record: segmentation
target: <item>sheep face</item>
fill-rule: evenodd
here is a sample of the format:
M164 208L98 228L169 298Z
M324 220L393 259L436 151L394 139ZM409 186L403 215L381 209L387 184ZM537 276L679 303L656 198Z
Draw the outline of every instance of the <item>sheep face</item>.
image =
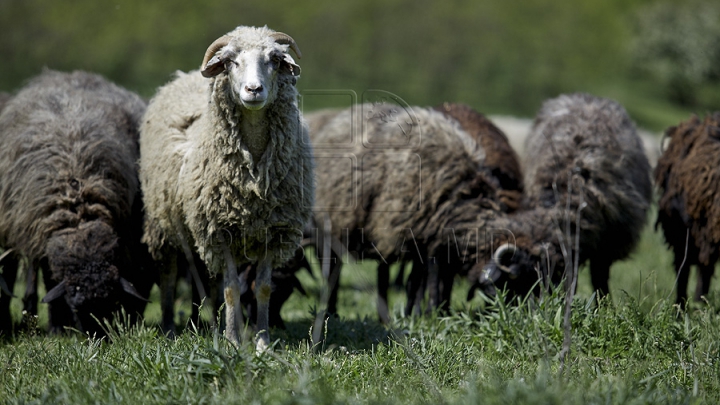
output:
M206 53L206 58L213 52L217 52L203 65L202 74L206 77L214 77L224 72L228 77L234 102L249 110L259 110L273 102L276 96L278 87L278 76L290 76L289 80L294 84L296 76L300 75L300 68L287 52L287 46L276 42L272 37L256 38L254 47L247 45L249 38L242 37L238 41L229 36L224 36L213 43ZM256 31L251 31L248 36L258 35Z
M76 325L82 330L89 332L98 331L99 326L94 319L110 318L119 308L119 303L129 283L120 277L118 266L122 267L117 259L120 257L118 239L112 227L103 221L96 220L82 223L76 228L65 229L57 232L49 239L46 249L47 257L53 280L59 284L49 292L42 302L48 302L63 297L73 313Z
M253 49L239 52L231 61L228 67L228 74L231 80L235 101L242 105L249 110L258 110L274 100L277 90L276 75L285 70L293 70L294 63L289 55L281 53L276 49Z
M563 257L553 246L544 244L527 248L515 245L506 244L499 247L495 252L492 259L480 269L474 269L470 272L480 275L471 290L479 289L488 296L496 296L496 288L503 288L507 290L507 297L510 301L516 297L521 299L531 292L538 294L542 285L549 281L554 285L558 284L565 269ZM546 279L549 274L551 279Z

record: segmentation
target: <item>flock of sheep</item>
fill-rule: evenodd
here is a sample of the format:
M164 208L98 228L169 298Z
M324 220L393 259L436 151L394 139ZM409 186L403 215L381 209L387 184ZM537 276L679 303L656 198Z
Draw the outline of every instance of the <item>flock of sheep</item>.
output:
M292 37L266 28L239 27L210 44L199 71L179 73L148 102L92 73L44 71L16 94L0 96L0 334L13 332L9 303L20 266L25 268L24 308L31 314L38 312L37 276L42 271L51 332L69 326L91 333L103 333L98 319L110 318L121 306L135 319L144 309L152 284L160 285L163 331L174 334L174 294L178 278L191 277L194 300L225 307L225 336L236 344L244 339L246 321L256 324L258 351L268 347L270 326L281 326L280 305L300 285L294 273L308 264L302 248L314 244L329 284L328 311L336 311L337 288L342 262L371 259L378 262L378 316L388 321L389 266L394 263L413 263L406 284L408 314L425 312L423 305L447 310L455 277L467 277L472 286L469 299L478 289L492 296L497 288L507 288L510 298L559 284L569 270L589 261L593 287L607 295L610 264L627 257L638 242L652 199L651 168L633 123L619 103L585 94L562 95L544 103L535 119L519 159L504 133L483 115L462 104L446 103L430 109L375 102L338 110L324 110L301 116L295 85L301 70L289 52L302 56ZM701 119L695 117L665 131L669 141L653 175L660 196L657 222L674 252L678 274L677 303L685 304L689 265L698 265L700 275L695 300L707 294L720 243L720 112Z

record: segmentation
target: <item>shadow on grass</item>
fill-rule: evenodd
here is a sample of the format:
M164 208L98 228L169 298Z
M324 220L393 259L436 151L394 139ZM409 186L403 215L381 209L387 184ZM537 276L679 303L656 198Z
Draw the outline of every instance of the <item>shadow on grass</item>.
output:
M392 338L392 331L378 321L371 318L347 319L331 316L324 321L323 326L322 340L318 345L319 351L325 351L338 349L352 351L359 351L370 350L379 344L388 344ZM270 337L272 341L279 341L278 347L295 347L312 345L312 329L315 319L307 318L285 322L285 329L271 328ZM190 323L183 325L176 325L176 332L178 336L192 333L196 333L209 338L216 332L204 321L197 329ZM161 336L160 326L154 323L144 323L147 328L156 328Z
M387 327L376 320L367 318L359 319L344 319L332 316L326 319L323 325L322 341L319 348L323 351L341 347L351 351L368 350L381 343L389 343L391 332ZM305 344L311 341L313 319L286 322L286 330L274 328L271 332L271 339L278 339L291 346L299 344Z

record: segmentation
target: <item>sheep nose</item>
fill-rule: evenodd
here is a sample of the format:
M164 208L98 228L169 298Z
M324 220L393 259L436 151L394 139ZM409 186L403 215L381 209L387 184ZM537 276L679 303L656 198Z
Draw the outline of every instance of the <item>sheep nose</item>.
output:
M263 86L259 84L257 85L246 85L245 88L246 91L253 94L257 94L263 91Z

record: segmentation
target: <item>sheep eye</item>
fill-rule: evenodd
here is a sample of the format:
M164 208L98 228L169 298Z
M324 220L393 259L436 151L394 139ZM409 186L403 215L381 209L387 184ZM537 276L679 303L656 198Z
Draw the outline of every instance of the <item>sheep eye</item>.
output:
M278 56L272 56L270 60L271 65L275 68L278 68L282 62L280 57Z

